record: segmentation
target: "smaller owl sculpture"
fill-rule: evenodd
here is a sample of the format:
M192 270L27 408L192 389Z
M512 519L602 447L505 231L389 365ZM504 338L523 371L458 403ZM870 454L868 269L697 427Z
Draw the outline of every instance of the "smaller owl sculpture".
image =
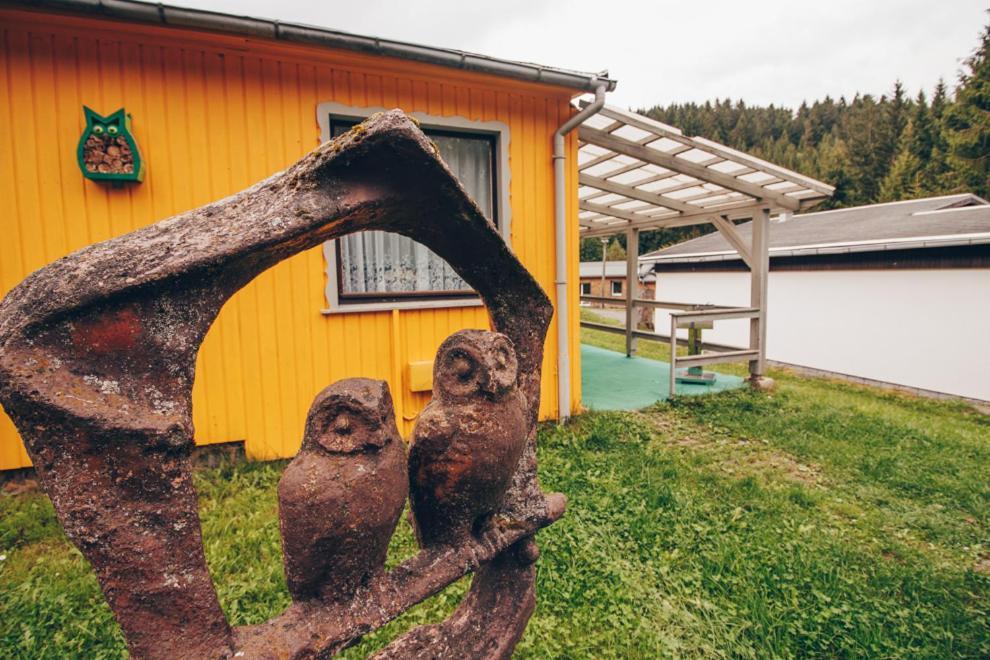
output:
M141 181L143 177L143 163L135 140L131 131L131 118L122 107L111 115L104 117L84 105L86 127L80 139L77 150L77 159L84 176L92 180L125 181Z
M383 381L357 378L337 382L320 392L311 406L300 451L284 471L278 486L279 514L286 579L293 599L298 601L316 598L326 601L347 599L363 583L383 568L390 539L401 515L408 489L405 451L395 423L393 407L387 384Z
M512 341L503 334L479 330L463 330L452 335L440 346L434 363L433 398L416 421L409 451L410 500L414 527L418 540L423 547L457 544L476 531L489 515L497 511L527 442L528 407L524 396L517 386L517 361Z

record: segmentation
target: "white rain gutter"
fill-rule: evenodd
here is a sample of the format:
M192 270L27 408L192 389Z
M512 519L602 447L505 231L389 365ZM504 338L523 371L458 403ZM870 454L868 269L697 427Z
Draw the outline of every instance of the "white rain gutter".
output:
M602 81L594 90L595 100L565 122L555 131L553 139L553 149L555 221L556 268L555 281L557 308L557 340L558 354L557 358L558 394L558 421L562 422L569 418L571 413L570 398L570 349L567 280L568 268L565 160L565 136L589 117L597 113L605 105L605 94L608 88L608 83Z

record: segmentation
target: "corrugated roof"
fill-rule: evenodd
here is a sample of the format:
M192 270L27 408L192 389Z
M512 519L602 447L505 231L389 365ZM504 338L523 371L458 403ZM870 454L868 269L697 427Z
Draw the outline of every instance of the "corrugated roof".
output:
M773 211L797 211L809 208L833 194L833 187L782 167L704 138L684 135L681 130L641 115L606 105L599 113L587 118L579 128L579 223L582 236L600 236L618 233L630 228L643 230L708 223L712 217L751 218L757 210L767 208Z
M880 204L796 215L784 220L779 216L771 219L769 238L769 253L771 258L781 256L805 256L851 252L871 252L889 250L990 243L990 203L970 193ZM712 233L642 256L641 262L679 263L734 260L740 257L720 233ZM744 242L751 241L751 223L747 222L736 227Z
M608 91L614 90L616 81L608 77L608 72L588 73L524 62L502 59L465 51L349 33L322 27L262 18L252 17L131 0L15 0L2 3L32 9L96 15L119 20L230 33L247 36L330 47L424 62L441 66L485 73L498 76L571 88L583 91L593 91L604 82Z

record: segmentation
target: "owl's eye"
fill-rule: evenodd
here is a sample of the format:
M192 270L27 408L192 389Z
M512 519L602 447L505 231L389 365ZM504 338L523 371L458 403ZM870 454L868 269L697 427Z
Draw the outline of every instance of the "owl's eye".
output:
M451 363L452 372L461 380L467 380L472 376L474 369L474 365L473 360L464 355L456 355Z
M104 127L100 125L97 125L93 127L93 133L99 135L103 134L104 132Z
M107 128L107 130L108 134L112 135L116 135L118 133L118 129L116 126L112 125Z
M336 419L334 423L334 431L340 435L349 435L352 431L352 426L350 418L345 414L341 414Z
M329 422L324 431L320 433L316 441L325 450L332 453L350 453L374 451L383 446L388 437L375 425L369 423L367 417L358 411L348 410L341 410Z

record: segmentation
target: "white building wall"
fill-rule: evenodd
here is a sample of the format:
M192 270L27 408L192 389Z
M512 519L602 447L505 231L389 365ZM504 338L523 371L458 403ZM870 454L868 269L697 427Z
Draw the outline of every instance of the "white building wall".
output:
M990 401L990 269L942 269L938 270L771 271L768 284L768 322L767 357L772 360L933 391ZM702 272L698 273L658 273L656 300L749 306L749 272ZM705 341L742 347L748 346L748 320L717 321L713 330L704 330ZM666 335L670 326L668 310L657 310L656 330Z

